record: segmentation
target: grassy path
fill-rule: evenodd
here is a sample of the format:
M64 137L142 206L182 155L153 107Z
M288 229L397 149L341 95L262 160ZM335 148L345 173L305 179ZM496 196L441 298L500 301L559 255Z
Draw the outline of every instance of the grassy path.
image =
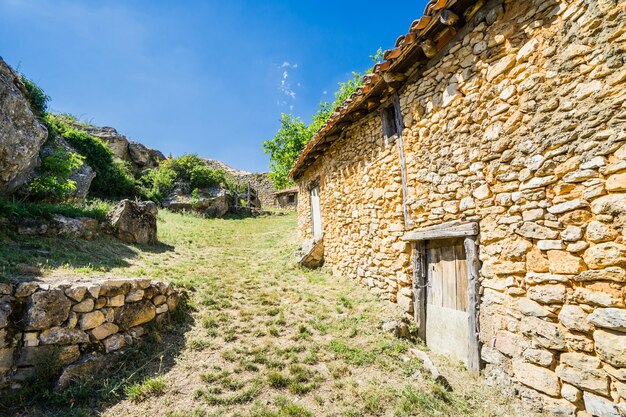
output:
M177 348L166 351L165 357L153 356L123 388L117 390L116 398L101 403L97 413L106 416L249 416L253 417L290 416L529 416L518 403L502 397L493 390L484 387L458 364L439 360L439 367L455 389L451 394L430 381L417 360L410 360L406 350L416 346L410 342L398 340L378 329L382 319L399 316L394 306L379 300L352 281L334 277L323 271L307 271L297 268L293 262L295 215L239 220L209 220L164 212L160 215L159 232L163 246L157 251L132 247L116 248L114 242L100 243L100 251L120 259L109 259L108 267L91 265L84 259L76 266L71 260L49 268L49 275L99 273L103 270L112 275L145 276L168 280L189 289L191 311L186 330L177 342L166 333L163 342Z

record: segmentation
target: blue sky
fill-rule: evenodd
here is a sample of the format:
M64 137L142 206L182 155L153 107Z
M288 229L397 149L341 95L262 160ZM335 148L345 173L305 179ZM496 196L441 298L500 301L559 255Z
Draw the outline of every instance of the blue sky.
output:
M407 32L411 22L422 15L426 0L395 1L392 8L375 1L338 0L186 1L129 0L75 1L59 0L0 0L0 56L40 85L52 99L50 106L53 111L71 113L88 122L114 127L131 139L175 156L188 153L221 160L237 168L256 172L267 170L269 159L262 151L261 142L273 136L278 127L281 112L293 113L308 121L321 100L330 100L338 82L348 79L352 70L364 70L372 64L369 57L379 46L388 50L399 35Z

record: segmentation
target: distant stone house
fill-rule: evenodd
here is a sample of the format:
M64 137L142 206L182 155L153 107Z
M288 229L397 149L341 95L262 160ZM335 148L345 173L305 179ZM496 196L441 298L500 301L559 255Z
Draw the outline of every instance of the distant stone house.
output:
M292 187L285 189L281 190L274 193L274 197L276 202L276 205L280 208L294 210L297 208L298 188L296 187Z
M421 336L433 350L461 359L472 369L480 371L488 381L517 394L534 405L559 415L623 416L626 411L626 64L626 5L616 0L431 0L424 14L365 79L365 85L344 103L301 153L290 173L299 186L299 237L323 241L324 261L335 273L351 277L414 316Z

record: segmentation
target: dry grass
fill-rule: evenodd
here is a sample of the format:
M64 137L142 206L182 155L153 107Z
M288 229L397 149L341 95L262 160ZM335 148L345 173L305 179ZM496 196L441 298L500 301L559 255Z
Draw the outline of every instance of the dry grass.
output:
M153 277L170 281L190 289L193 325L185 335L184 346L166 369L154 369L145 381L137 381L125 388L126 395L99 407L98 414L105 416L248 416L253 417L296 416L530 416L518 403L485 387L458 364L441 361L441 370L455 388L452 394L443 390L420 371L420 364L406 355L407 349L416 346L408 341L397 340L379 330L381 319L399 314L393 305L379 300L350 280L333 277L324 271L308 271L297 268L293 262L295 215L238 220L210 220L161 212L158 233L164 245L156 251L138 247L112 248L106 244L101 250L110 253L133 254L111 262L100 268L91 267L83 260L79 265L49 261L46 273L49 277L106 272L113 275Z

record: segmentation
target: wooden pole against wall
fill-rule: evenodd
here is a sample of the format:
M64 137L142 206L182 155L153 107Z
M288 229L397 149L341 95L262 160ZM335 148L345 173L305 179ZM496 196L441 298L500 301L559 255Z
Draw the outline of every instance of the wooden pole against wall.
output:
M465 237L464 243L466 254L468 273L469 320L468 345L468 369L479 373L481 367L480 350L479 329L479 308L480 304L479 279L480 263L478 253L478 246L476 240L476 236Z

